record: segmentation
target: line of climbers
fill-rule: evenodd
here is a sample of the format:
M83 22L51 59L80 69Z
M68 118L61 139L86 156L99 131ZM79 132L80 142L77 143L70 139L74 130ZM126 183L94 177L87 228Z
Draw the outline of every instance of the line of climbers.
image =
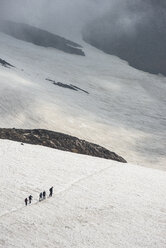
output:
M39 201L41 201L45 199L46 199L46 191L44 191L40 193L39 196ZM33 196L31 194L28 198L25 198L24 202L25 200L25 204L27 207L29 201L29 204L31 204ZM53 193L53 188L52 186L49 190L49 197L52 197Z

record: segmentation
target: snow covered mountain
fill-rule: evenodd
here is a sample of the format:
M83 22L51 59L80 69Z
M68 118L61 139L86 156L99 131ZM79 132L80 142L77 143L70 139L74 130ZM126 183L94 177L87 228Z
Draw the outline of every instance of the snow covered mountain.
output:
M0 248L17 248L28 247L42 248L46 247L61 248L69 247L104 248L114 247L123 248L144 248L160 248L166 246L165 232L166 228L166 171L166 156L165 152L166 142L166 109L165 105L166 83L166 77L148 74L130 67L127 62L98 50L79 39L73 41L79 43L86 56L68 53L54 48L35 45L29 42L19 40L6 34L0 33L0 128L49 129L53 131L65 133L103 146L121 155L130 163L124 164L109 160L66 152L40 146L31 145L5 140L0 140ZM54 196L39 202L39 193L46 189L48 197L48 190L52 185L54 189ZM24 200L30 193L33 197L32 204L25 207Z
M104 248L113 247L124 248L160 248L166 246L166 238L165 234L166 226L166 172L148 168L115 162L107 160L69 153L39 146L35 146L8 141L0 140L0 164L1 168L0 179L0 248L27 248L32 247L39 248L47 247L51 248L78 247L83 248L87 247ZM48 191L51 186L54 186L54 192L53 197L39 202L39 193L44 190ZM24 207L24 198L31 194L33 197L32 204Z
M59 36L51 33L42 29L29 25L23 23L19 23L10 21L0 21L0 32L10 35L15 38L21 40L33 43L33 44L45 47L52 47L63 51L68 53L75 54L83 56L85 55L83 51L82 52L81 47L80 45L76 43Z
M131 67L124 61L114 56L108 55L87 44L81 40L75 40L82 46L86 56L81 56L68 54L56 49L43 47L15 39L5 34L0 33L0 58L15 66L11 69L0 66L0 127L33 128L43 128L66 133L101 145L116 152L130 162L161 169L165 169L166 153L165 155L166 138L166 118L166 102L165 98L166 92L166 78L149 74L135 69ZM82 90L72 90L68 88L59 87L59 85L72 85Z

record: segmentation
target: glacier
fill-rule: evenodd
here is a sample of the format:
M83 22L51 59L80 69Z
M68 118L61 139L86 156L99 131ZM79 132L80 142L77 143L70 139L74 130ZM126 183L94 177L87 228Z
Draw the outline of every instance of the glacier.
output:
M75 41L81 45L86 56L79 56L48 47L43 47L15 39L5 34L0 33L0 59L12 65L5 67L0 64L0 128L47 129L68 134L103 146L123 156L130 163L124 164L113 161L58 150L40 146L36 146L7 140L0 140L0 248L27 248L31 247L40 248L44 247L55 248L85 247L106 248L113 247L124 248L160 248L166 246L166 239L165 235L166 225L166 157L165 149L166 145L166 99L166 78L161 75L154 75L137 70L129 66L127 62L115 56L109 55L87 44L79 38ZM54 189L54 196L39 203L39 193L46 189L48 196L48 190L52 185ZM32 204L26 207L23 200L31 194L33 198ZM57 86L72 85L89 93ZM47 81L48 77L51 81Z
M129 66L127 62L122 60L115 56L108 55L87 44L80 39L76 40L84 49L86 56L84 57L65 53L56 49L41 47L15 39L7 35L0 33L0 58L16 67L11 69L0 67L0 127L13 128L42 128L65 133L99 144L118 153L131 163L152 167L165 170L166 155L165 151L166 143L166 106L166 78L160 75L154 75L137 70ZM81 92L77 92L57 87L50 82L46 81L45 78L50 78L55 81L74 85L90 93L88 95Z

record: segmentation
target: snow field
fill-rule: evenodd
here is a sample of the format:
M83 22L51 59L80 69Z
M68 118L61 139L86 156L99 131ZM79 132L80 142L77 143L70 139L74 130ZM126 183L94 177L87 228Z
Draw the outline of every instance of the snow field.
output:
M14 39L4 34L0 34L0 51L1 57L17 67L14 69L8 69L0 67L0 127L31 128L43 128L62 132L73 135L104 146L109 149L124 157L127 161L132 163L165 170L166 158L165 150L166 144L166 118L166 103L165 99L166 89L166 78L145 73L137 70L131 67L125 62L114 56L108 55L82 42L86 57L66 54L55 49L39 47L25 42ZM76 92L71 90L60 88L45 80L45 78L48 78L65 83L71 83L89 92L89 95L82 92Z
M148 168L141 167L129 164L122 164L117 162L60 151L44 147L24 144L4 140L0 140L0 219L0 247L5 248L16 248L33 247L37 248L46 247L52 248L77 247L93 247L100 248L117 247L123 248L134 247L160 248L166 246L166 238L165 234L166 226L166 172ZM54 193L53 197L39 203L38 200L39 193L44 190L48 190L52 186L54 186ZM24 206L24 199L31 194L34 196L33 204L27 207Z

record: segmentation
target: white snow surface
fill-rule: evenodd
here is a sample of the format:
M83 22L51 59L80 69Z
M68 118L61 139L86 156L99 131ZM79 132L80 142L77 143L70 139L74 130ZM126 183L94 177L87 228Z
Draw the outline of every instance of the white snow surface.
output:
M50 48L44 48L28 43L21 41L0 33L0 58L4 59L15 66L16 68L8 69L0 66L0 127L31 128L43 128L62 132L73 135L104 146L122 156L129 162L146 166L166 170L166 154L165 150L166 144L166 78L160 75L158 76L142 72L131 67L125 62L114 56L108 55L100 51L81 41L80 42L86 55L85 57L68 54L58 50ZM89 95L82 92L78 92L56 86L44 79L49 78L64 83L73 84L89 92Z
M0 140L0 241L0 248L66 248L95 248L107 248L111 247L126 248L138 248L142 247L151 248L166 248L166 172L150 168L146 168L136 165L119 163L114 161L74 154L44 147L17 143L12 141ZM53 197L40 202L38 200L39 193L44 190L48 191L51 186L54 186L54 192ZM24 206L24 198L31 194L33 195L32 205Z

